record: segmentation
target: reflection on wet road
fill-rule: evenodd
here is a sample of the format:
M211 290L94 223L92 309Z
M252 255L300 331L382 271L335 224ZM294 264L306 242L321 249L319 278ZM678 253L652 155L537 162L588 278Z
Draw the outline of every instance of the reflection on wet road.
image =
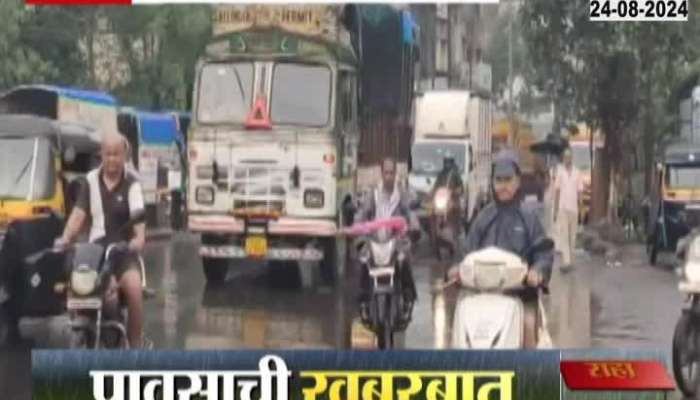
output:
M184 348L189 349L224 348L348 348L350 340L350 315L356 308L349 297L347 285L336 288L301 289L299 273L296 268L274 267L252 262L241 263L230 271L227 281L222 286L208 287L205 283L194 241L183 235L172 247L164 243L153 246L147 256L154 258L151 265L163 265L150 271L149 278L153 285L160 282L159 295L156 300L147 305L148 319L146 329L158 348Z
M218 287L206 287L197 250L197 239L188 235L178 235L170 241L150 243L145 254L148 283L158 294L146 304L146 332L158 349L319 348L349 349L357 332L363 332L354 321L357 308L355 297L357 280L352 271L337 288L302 289L297 269L278 267L271 271L271 267L256 263L242 263L231 269L226 283ZM580 252L577 269L564 275L556 267L551 283L551 295L544 298L551 333L558 347L631 347L640 346L669 349L674 323L680 312L680 296L676 289L677 278L672 272L647 266L641 246L625 248L623 267L609 268L599 259ZM414 271L419 297L409 329L396 340L401 347L427 349L449 347L450 328L457 290L452 289L434 295L429 288L442 279L446 265L432 262L427 243L422 243L414 258ZM13 399L29 399L29 345L0 350L0 387L7 388ZM62 346L61 341L47 334L46 324L28 327L37 347ZM53 321L50 326L60 332L60 321Z

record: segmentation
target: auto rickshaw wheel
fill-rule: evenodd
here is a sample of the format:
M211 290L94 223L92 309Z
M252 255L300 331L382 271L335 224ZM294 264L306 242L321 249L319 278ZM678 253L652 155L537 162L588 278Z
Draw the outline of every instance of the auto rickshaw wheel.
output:
M658 254L658 245L657 240L655 232L652 237L647 244L647 253L649 256L649 263L652 265L656 265Z

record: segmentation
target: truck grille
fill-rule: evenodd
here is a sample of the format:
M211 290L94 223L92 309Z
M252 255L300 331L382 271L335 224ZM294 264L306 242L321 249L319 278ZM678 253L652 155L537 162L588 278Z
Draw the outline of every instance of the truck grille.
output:
M289 178L289 172L282 169L256 166L252 167L242 166L237 166L232 169L230 177L230 186L233 199L233 204L234 210L245 208L263 209L267 211L272 211L283 212L285 208L286 195Z

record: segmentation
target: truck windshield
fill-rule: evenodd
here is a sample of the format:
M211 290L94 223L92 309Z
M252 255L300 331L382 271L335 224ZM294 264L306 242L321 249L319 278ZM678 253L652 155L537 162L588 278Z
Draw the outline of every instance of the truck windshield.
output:
M684 188L700 188L700 165L688 165L686 166L671 166L667 171L667 180L669 187L673 189Z
M50 144L46 141L38 139L0 139L0 199L9 200L48 199L53 196L55 188L55 175L54 164L51 154ZM33 196L30 197L30 192L33 188ZM35 156L35 142L37 150ZM34 174L32 182L32 173L34 169Z
M591 163L590 150L588 145L585 146L571 146L572 154L572 162L578 169L583 170L591 170Z
M412 167L414 173L430 175L437 175L443 167L443 161L445 157L452 157L461 171L463 171L468 161L466 158L466 148L465 144L455 143L417 143L413 146L412 153Z
M278 63L274 69L273 76L271 102L271 119L273 124L309 126L317 127L327 125L330 118L331 88L331 70L324 66L316 65L285 63Z
M250 110L253 89L254 73L253 63L233 63L229 64L215 63L204 66L201 72L199 85L198 112L197 116L200 121L206 123L243 123Z

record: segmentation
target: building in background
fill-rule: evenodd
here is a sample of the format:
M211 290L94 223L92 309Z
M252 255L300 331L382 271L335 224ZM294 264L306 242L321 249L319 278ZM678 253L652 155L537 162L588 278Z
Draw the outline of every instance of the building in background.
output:
M469 4L420 4L411 6L411 10L417 18L420 29L420 43L421 55L419 63L420 79L419 90L440 89L467 89L488 92L492 91L491 67L484 60L484 54L491 34L490 29L498 14L499 5Z

